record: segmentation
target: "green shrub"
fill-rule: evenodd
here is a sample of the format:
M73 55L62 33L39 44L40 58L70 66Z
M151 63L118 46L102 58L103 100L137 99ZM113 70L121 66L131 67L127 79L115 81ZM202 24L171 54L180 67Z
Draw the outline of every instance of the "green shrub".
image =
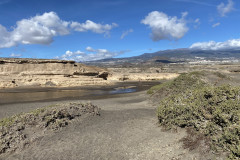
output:
M179 76L175 79L152 87L149 89L147 93L150 94L163 94L167 96L171 94L171 95L176 94L183 92L185 92L186 89L190 89L198 87L202 87L206 84L199 78L204 75L202 72L192 72L190 73L184 73Z
M220 78L224 79L225 78L230 78L228 76L222 73L218 72L214 72L215 75Z
M168 129L170 129L176 126L183 127L192 127L199 131L211 139L212 146L217 150L221 150L222 149L230 152L229 158L233 159L236 158L240 158L240 87L222 86L218 87L210 86L206 86L204 87L194 87L196 88L189 87L183 92L168 97L162 100L157 110L157 114L158 118L160 124L164 126ZM185 86L177 86L181 88ZM185 85L184 83L181 84Z
M155 93L155 92L160 90L161 89L169 87L171 85L172 81L169 81L158 85L156 85L150 88L147 92L148 94L152 94Z

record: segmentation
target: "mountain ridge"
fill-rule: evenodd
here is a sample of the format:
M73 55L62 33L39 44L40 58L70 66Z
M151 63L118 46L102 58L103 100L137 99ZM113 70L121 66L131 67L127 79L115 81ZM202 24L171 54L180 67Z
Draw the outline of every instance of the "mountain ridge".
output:
M163 50L151 53L144 53L138 56L129 57L125 58L111 58L94 61L83 62L86 64L95 65L106 63L112 64L133 63L141 63L152 62L171 63L176 62L174 63L185 62L189 62L199 60L197 59L204 60L219 61L229 59L240 59L240 49L234 49L214 50L206 50L196 49L182 48L178 48L180 49L175 49Z

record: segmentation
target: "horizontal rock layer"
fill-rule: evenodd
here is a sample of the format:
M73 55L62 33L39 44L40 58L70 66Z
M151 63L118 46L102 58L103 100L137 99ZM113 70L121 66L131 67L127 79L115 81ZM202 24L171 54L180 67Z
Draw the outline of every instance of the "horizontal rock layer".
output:
M104 84L108 76L108 70L97 67L87 66L83 64L77 63L74 61L59 60L39 59L5 58L0 58L0 88L5 88L23 86L59 86L63 87L74 86L88 85L99 84Z

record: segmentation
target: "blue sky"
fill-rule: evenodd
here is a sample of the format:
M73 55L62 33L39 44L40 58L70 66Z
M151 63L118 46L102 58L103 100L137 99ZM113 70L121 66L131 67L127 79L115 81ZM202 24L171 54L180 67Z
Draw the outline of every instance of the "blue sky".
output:
M145 53L151 53L160 50L182 48L215 49L240 48L239 32L240 24L239 7L240 3L236 0L132 0L30 0L0 0L0 57L48 58L66 59L79 61L94 60L113 57L125 57L136 56Z

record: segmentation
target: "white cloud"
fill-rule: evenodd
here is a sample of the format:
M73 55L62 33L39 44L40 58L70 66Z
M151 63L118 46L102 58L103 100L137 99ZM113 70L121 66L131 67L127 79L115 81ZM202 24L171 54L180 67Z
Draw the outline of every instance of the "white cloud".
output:
M42 15L38 15L32 18L28 19L24 19L20 21L17 22L17 26L11 33L11 39L17 44L49 44L53 41L53 37L59 35L64 35L69 34L68 26L68 22L63 21L58 17L56 13L52 12L48 12L50 13L45 13Z
M170 40L174 39L176 40L181 38L185 35L188 30L188 28L186 25L185 17L186 17L188 13L183 11L182 16L179 20L176 16L172 17L162 12L154 11L152 12L151 12L140 22L142 23L149 26L151 28L152 32L151 37L153 41L157 41L165 39L169 39Z
M103 59L112 58L117 56L126 52L127 51L123 51L115 52L109 51L106 49L93 49L92 47L88 47L87 46L86 51L91 52L89 53L78 51L73 52L71 51L66 51L63 55L59 57L60 56L58 56L54 58L68 60L80 61L91 61Z
M205 42L199 42L195 43L190 46L191 49L196 49L209 50L213 50L230 49L236 49L240 48L240 39L231 39L233 40L228 40L224 42L217 42L213 41Z
M133 32L133 29L128 29L130 30L123 31L122 35L121 35L120 39L122 39L130 33Z
M38 15L32 18L33 21L38 23L50 29L53 29L56 33L61 35L65 35L69 34L69 29L67 28L69 24L70 23L62 20L61 20L55 12L48 12L50 13L45 13L42 15Z
M196 23L200 23L200 19L199 18L195 19L194 23L195 22Z
M234 6L233 8L234 4L232 0L228 0L228 3L226 4L222 3L224 2L220 3L217 7L217 9L221 17L223 17L228 13L234 10Z
M194 20L195 25L194 26L195 29L197 29L201 23L199 18L198 18Z
M95 50L91 47L89 46L85 49L90 52L95 52Z
M119 26L116 23L108 24L103 25L103 24L96 23L90 20L88 20L84 23L72 22L71 24L71 28L75 30L76 31L83 32L90 31L101 34L102 33L104 33L108 35L110 30L113 28Z
M68 51L65 52L65 54L61 56L61 59L68 60L73 60L68 58L74 57L78 57L84 55L85 53L78 50L78 51L73 52L68 50Z
M17 58L22 56L23 55L19 54L12 53L8 56L11 57Z
M109 34L109 32L112 28L117 26L118 25L114 23L111 25L107 24L101 25L103 24L98 24L89 20L85 23L81 24L77 22L69 22L61 20L55 12L49 12L41 15L37 15L28 19L23 19L19 21L16 22L16 26L10 28L13 28L12 31L8 31L5 27L0 24L0 48L7 48L18 45L19 44L42 44L47 45L53 42L53 37L66 35L70 33L73 24L78 24L83 27L82 28L84 32L85 31L89 30L96 33L102 33ZM75 26L74 30L79 31L81 31L79 27Z
M219 21L218 23L213 24L212 27L214 28L220 25Z
M49 44L53 41L53 37L59 35L64 35L69 34L68 26L68 22L63 21L58 17L56 13L52 12L48 12L50 13L45 13L42 15L38 15L29 19L23 19L19 21L16 23L16 27L10 32L8 32L6 28L0 25L0 32L1 36L0 41L0 48L6 48L18 45L19 44Z
M0 36L1 34L0 39L0 48L10 47L15 45L15 43L11 38L11 33L9 33L5 27L0 24Z
M182 13L182 18L185 18L188 14L188 12L182 12L181 15Z

